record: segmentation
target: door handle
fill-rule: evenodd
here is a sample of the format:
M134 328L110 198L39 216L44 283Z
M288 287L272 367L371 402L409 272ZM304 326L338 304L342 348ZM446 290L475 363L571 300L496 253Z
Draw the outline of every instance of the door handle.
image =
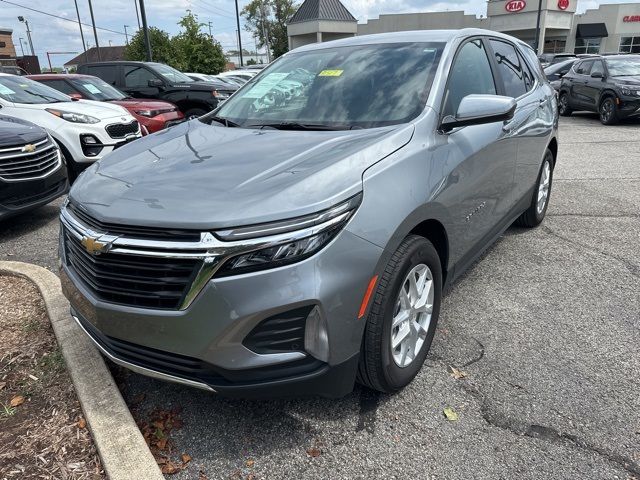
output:
M547 99L540 99L539 102L539 108L543 108L545 107L547 103Z
M508 133L510 133L513 129L517 121L513 120L509 122L504 124L502 128L503 132Z

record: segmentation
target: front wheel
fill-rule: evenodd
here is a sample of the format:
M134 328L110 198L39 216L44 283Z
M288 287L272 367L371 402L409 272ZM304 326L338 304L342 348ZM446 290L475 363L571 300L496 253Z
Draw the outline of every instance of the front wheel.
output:
M184 114L187 120L190 120L198 118L206 114L208 112L204 109L200 108L192 108L187 110Z
M572 110L570 107L568 93L564 92L560 94L560 96L558 102L559 114L566 117L571 116L572 112Z
M442 291L442 269L439 256L432 243L420 236L410 235L401 244L393 255L379 279L366 325L357 377L358 382L372 389L387 393L395 392L410 383L422 367L434 337L439 313Z
M548 207L551 190L553 175L553 155L551 151L547 149L543 161L542 165L534 191L531 203L528 209L516 220L515 224L522 227L531 228L538 226L544 219Z
M599 111L600 119L601 123L605 125L612 125L617 124L619 120L617 111L617 107L616 103L612 97L606 97L601 103Z

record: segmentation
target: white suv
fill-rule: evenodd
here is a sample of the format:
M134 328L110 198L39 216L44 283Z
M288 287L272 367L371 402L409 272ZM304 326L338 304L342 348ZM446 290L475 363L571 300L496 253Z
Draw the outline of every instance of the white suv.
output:
M74 178L80 171L120 146L141 136L140 126L127 110L120 106L112 104L87 100L76 100L47 86L24 77L0 73L0 107L3 115L27 120L46 129L60 146L67 163L70 177Z

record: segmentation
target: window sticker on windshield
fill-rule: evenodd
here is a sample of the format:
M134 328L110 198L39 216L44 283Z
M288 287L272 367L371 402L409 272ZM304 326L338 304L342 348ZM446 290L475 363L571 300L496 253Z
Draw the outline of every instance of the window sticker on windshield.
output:
M100 94L101 92L95 85L88 83L87 84L83 84L83 87L88 91L93 94Z
M243 98L261 98L264 96L276 86L284 79L290 74L288 73L271 73L262 78L262 79L246 93L243 96Z
M8 95L12 95L16 92L7 87L2 84L0 84L0 94Z
M324 70L319 73L318 76L329 77L337 77L341 76L344 70L340 70L336 69L334 70Z

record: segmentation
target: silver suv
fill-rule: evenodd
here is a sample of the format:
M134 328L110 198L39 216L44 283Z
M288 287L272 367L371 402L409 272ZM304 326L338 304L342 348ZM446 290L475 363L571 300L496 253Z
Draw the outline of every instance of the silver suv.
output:
M483 30L407 32L358 37L302 47L279 58L213 113L127 145L91 167L77 180L61 213L61 279L75 319L108 358L137 372L225 394L245 397L318 394L337 398L351 391L355 381L382 392L394 392L408 384L420 370L434 337L443 291L511 224L535 228L545 217L557 153L557 110L554 93L542 73L534 51L514 38Z

